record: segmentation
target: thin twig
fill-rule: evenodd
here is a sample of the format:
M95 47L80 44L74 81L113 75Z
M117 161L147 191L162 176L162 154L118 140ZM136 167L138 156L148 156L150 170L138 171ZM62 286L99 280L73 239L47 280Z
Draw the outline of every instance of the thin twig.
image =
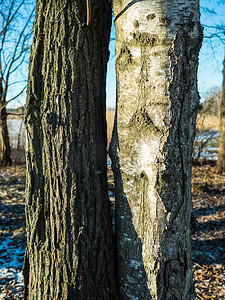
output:
M91 0L86 0L87 2L87 26L90 26L91 22Z

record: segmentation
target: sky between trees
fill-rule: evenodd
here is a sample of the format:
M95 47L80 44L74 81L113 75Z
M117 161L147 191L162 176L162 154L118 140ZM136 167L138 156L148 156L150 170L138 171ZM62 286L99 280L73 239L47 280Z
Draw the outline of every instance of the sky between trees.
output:
M214 88L222 88L222 77L223 61L225 54L225 45L223 45L219 39L214 38L213 40L211 39L205 38L202 47L200 51L199 60L198 81L199 91L202 101L206 97L209 92ZM223 25L225 29L225 22L224 18L225 12L225 1L207 0L200 0L201 20L201 24L210 26ZM111 34L112 39L110 43L110 61L108 62L107 85L107 105L114 108L116 100L116 87L115 62L115 56L114 52L115 42L115 31L113 26ZM209 36L211 29L204 28L204 35ZM208 9L216 13L210 13L206 10ZM224 34L224 40L225 38L225 32Z
M199 60L198 83L200 95L203 101L207 94L214 88L221 88L222 84L222 72L223 64L222 64L225 54L225 45L223 45L219 39L214 38L213 40L211 39L205 38L200 52ZM211 0L200 0L201 12L201 23L204 25L214 26L217 25L225 25L224 21L225 9L225 5L224 1L218 0L219 1ZM115 107L116 99L116 86L115 63L115 54L114 50L115 46L115 29L113 24L111 34L111 41L109 46L110 54L110 59L108 63L107 82L106 93L107 91L107 107ZM15 101L11 103L6 107L10 108L15 108L25 103L26 97L26 92L19 99L19 101ZM204 33L206 36L210 36L210 29L205 28ZM27 73L28 64L26 64L23 69L23 76ZM211 13L207 12L207 8L208 9L216 13ZM225 33L224 38L225 40Z

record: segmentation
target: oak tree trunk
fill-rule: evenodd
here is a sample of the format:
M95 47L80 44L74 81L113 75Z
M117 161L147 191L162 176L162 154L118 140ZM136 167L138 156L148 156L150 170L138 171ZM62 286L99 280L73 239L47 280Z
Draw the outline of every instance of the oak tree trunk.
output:
M220 108L220 137L219 144L218 159L217 164L215 168L215 172L221 174L225 172L225 59L223 62L224 67L223 70L223 79L222 90Z
M202 31L199 19L199 5L198 0L177 1L166 0L162 1L127 1L113 0L116 32L116 53L117 99L116 117L110 151L115 180L116 200L116 226L118 261L118 274L119 286L122 299L171 299L176 300L194 299L194 292L192 278L191 248L190 239L191 195L191 160L197 110L199 103L199 95L197 89L197 78L198 56L202 39Z
M111 8L108 0L98 0L91 3L91 24L86 26L86 1L37 0L36 15L33 30L33 41L30 60L27 99L25 110L25 122L28 144L27 159L26 206L27 234L27 247L24 266L25 299L77 299L81 300L94 299L117 299L113 254L112 235L107 188L105 94L106 70L111 19Z

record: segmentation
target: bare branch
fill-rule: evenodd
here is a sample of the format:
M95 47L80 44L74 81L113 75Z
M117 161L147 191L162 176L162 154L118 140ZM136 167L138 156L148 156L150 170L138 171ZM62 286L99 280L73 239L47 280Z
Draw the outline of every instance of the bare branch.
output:
M203 12L208 14L211 15L216 15L216 12L213 10L206 7L204 7L200 6L201 11L203 11Z
M9 75L13 74L23 63L25 59L26 53L21 52L18 56L19 57L15 58L14 63L21 58L22 54L23 56L23 57L19 63L18 63L16 67L9 72Z
M23 93L27 87L28 86L23 87L23 89L15 96L9 100L7 101L4 100L6 99L2 99L6 97L7 91L8 86L5 86L5 88L6 88L2 94L2 97L0 107L0 111L5 107L11 102L13 101L23 94Z
M217 26L210 25L202 24L203 27L212 29L221 30L225 33L225 26L221 25L215 25Z
M24 0L21 1L19 5L15 11L12 15L11 17L11 13L14 5L14 0L12 0L11 6L9 10L9 14L7 19L5 27L3 28L3 32L7 33L5 32L7 32L9 27L11 23L15 18L15 17L19 11L22 6L23 6L24 2Z
M8 84L8 87L18 84L27 82L27 79L19 81L13 81L12 83Z
M1 78L3 78L2 65L2 60L1 55L2 57L2 51L4 44L5 39L8 26L7 24L9 23L10 16L13 8L14 2L13 0L11 3L10 9L9 7L8 15L6 20L6 24L7 25L3 26L2 33L1 31L0 35L2 35L2 38L0 50L0 74Z
M11 112L7 112L7 115L11 115L20 116L24 116L24 113L17 113Z
M27 87L26 85L18 94L9 100L7 101L6 102L5 106L9 103L13 101L19 97L19 96L23 94L23 93Z
M6 23L2 30L1 35L2 33L2 40L0 52L2 50L4 43L7 31L12 20L11 15L14 4L14 0L11 3L11 5L9 9L8 14L6 21Z
M208 36L206 35L205 34L204 38L209 39L216 38L220 40L224 45L225 43L225 36L223 32L222 34L220 33L214 33ZM224 36L220 36L223 35L224 35Z
M17 57L17 54L18 48L21 43L21 40L24 34L25 30L30 22L31 19L34 12L34 9L33 9L30 14L29 17L22 30L20 33L20 34L15 47L14 50L14 52L12 56L10 64L9 64L6 76L6 81L8 81L9 76L11 73L11 69L13 65L22 55L25 51L25 50L27 51L29 49L23 48L24 42L28 39L29 35L29 34L24 37L22 44L22 48Z

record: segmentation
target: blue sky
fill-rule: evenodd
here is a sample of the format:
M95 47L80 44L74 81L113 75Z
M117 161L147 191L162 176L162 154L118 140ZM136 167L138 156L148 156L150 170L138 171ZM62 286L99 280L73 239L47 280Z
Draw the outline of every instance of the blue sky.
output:
M109 47L110 55L110 56L107 68L107 79L106 90L107 98L106 103L108 107L115 107L116 103L116 81L115 62L115 30L114 26L112 26L111 33L111 39Z
M215 88L221 88L222 84L222 70L223 66L222 62L225 55L225 44L223 45L221 41L217 38L204 38L203 44L200 52L199 59L198 81L199 91L202 100ZM208 26L223 25L223 20L225 28L225 0L200 0L201 14L201 23ZM108 63L107 84L107 107L115 107L116 99L116 86L115 63L115 56L114 52L115 44L115 40L110 41L110 59ZM204 32L205 36L209 36L213 33L213 29L205 27ZM112 27L111 37L115 39L115 31ZM207 11L207 9L215 12L213 13ZM225 33L224 38L225 40Z
M199 67L198 78L199 90L202 100L215 88L221 88L222 84L222 72L223 64L222 64L225 53L225 47L218 38L209 39L204 37L204 41L200 52L199 61ZM201 12L201 23L208 26L223 25L223 20L225 28L225 0L200 0ZM111 41L109 46L110 52L110 58L108 63L107 82L106 93L107 91L107 107L115 107L116 99L116 86L115 63L115 55L114 51L115 45L115 30L112 26ZM24 92L24 95L20 97L19 102L15 101L9 104L8 108L12 107L15 108L25 103L26 94ZM213 33L212 29L205 28L204 33L207 37L208 36ZM216 13L211 13L207 12L207 9L214 11ZM225 33L220 37L224 36L225 40ZM26 70L24 70L24 75L26 74ZM28 64L24 67L27 68Z
M2 49L0 57L3 76L4 80L7 78L7 73L9 73L8 89L7 94L7 101L9 101L19 94L24 91L20 96L11 102L7 106L7 108L15 108L24 104L26 95L25 91L28 69L29 51L29 47L32 38L31 33L32 23L34 15L32 12L34 8L34 0L24 0L22 5L22 1L16 1L6 0L1 4L0 11L1 9L0 20L1 26L5 27L7 18L11 20L10 24L6 32L4 41L2 44L3 38L2 40L3 35L0 35L0 46ZM23 49L27 49L27 51L23 53ZM11 12L10 17L8 15L9 11ZM20 37L21 31L24 34ZM14 56L14 62L12 61ZM23 39L26 37L26 40ZM21 55L19 54L24 53Z
M222 43L219 38L208 39L207 36L211 36L214 32L213 29L205 27L204 32L205 37L203 43L200 53L199 58L198 84L201 97L203 100L213 88L219 87L221 90L222 84L222 78L223 60L225 56L225 44ZM200 1L201 9L201 24L208 26L213 26L217 25L221 26L225 28L225 1L207 0ZM206 12L205 8L215 11L215 14L211 14ZM225 40L225 32L219 36Z

